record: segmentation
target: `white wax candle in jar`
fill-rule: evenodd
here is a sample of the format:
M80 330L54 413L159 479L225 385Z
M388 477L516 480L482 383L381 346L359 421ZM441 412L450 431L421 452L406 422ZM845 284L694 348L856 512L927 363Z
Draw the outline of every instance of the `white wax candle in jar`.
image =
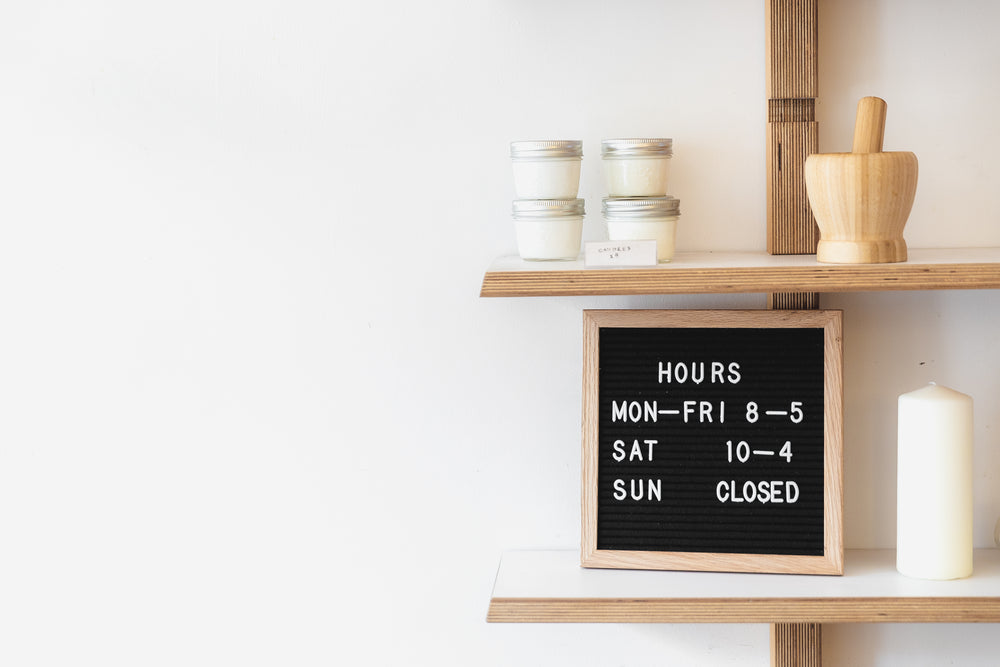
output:
M568 200L514 200L512 208L515 225L519 255L526 260L569 260L576 259L580 252L584 211L584 200L579 198Z
M949 388L932 383L925 387L900 396L898 400L897 517L897 571L913 578L941 580L963 578L973 573L973 401L971 397Z
M672 156L672 138L656 138L654 139L607 139L602 141L602 163L608 194L612 197L661 197L667 194L670 161Z
M514 180L515 197L519 199L574 199L578 196L582 158L582 140L541 140L539 141L516 141L511 143L510 148Z
M657 260L662 263L671 261L675 252L675 242L677 222L680 214L678 198L668 197L628 198L605 198L602 203L602 210L606 223L609 240L616 241L643 240L655 240L657 244Z

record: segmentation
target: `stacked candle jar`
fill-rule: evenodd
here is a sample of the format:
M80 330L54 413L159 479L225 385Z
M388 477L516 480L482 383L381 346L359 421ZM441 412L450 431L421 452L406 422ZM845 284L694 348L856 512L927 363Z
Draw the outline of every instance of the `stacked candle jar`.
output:
M606 222L609 239L613 241L652 240L657 241L657 261L669 262L674 256L677 221L679 217L679 200L667 194L670 159L672 155L672 138L634 139L609 139L602 141L602 164L609 196L603 200L602 210Z
M519 253L524 260L572 260L578 257L581 244L584 209L584 200L578 197L582 157L582 140L544 140L540 141L516 141L511 143L510 151L513 168L515 195L512 208Z

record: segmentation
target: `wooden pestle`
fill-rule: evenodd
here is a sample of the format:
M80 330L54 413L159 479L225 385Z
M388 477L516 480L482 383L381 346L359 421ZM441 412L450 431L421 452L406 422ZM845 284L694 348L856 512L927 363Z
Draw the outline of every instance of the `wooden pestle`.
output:
M864 97L858 102L853 142L852 153L878 153L882 151L887 105L883 99L876 97Z

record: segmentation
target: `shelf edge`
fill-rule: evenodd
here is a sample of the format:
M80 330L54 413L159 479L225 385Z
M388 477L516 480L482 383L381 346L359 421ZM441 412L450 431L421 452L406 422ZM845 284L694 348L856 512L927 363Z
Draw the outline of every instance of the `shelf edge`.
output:
M482 297L575 296L736 293L785 293L977 289L1000 289L1000 248L929 251L912 251L916 258L908 262L885 264L823 264L803 260L802 256L773 256L759 253L693 254L684 261L650 268L585 268L576 263L570 268L550 267L538 268L506 258L496 261L484 275L480 292Z
M880 598L832 598L810 599L782 598L756 599L747 598L679 599L561 599L493 598L490 603L487 621L493 623L879 623L1000 623L1000 598L939 598Z

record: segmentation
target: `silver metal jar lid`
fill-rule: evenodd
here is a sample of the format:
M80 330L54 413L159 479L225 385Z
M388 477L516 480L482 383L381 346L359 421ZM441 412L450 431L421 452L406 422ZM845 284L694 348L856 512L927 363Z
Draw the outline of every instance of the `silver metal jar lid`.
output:
M602 212L606 217L636 219L670 217L680 215L679 200L671 196L659 197L607 198L602 199Z
M539 140L537 141L516 141L510 143L510 153L512 158L569 158L582 157L582 140Z
M512 209L513 217L518 219L531 218L579 217L584 215L584 199L557 200L523 199L513 201Z
M643 139L639 138L625 138L623 139L607 139L602 141L601 151L602 157L608 158L629 157L672 157L672 139L666 138Z

